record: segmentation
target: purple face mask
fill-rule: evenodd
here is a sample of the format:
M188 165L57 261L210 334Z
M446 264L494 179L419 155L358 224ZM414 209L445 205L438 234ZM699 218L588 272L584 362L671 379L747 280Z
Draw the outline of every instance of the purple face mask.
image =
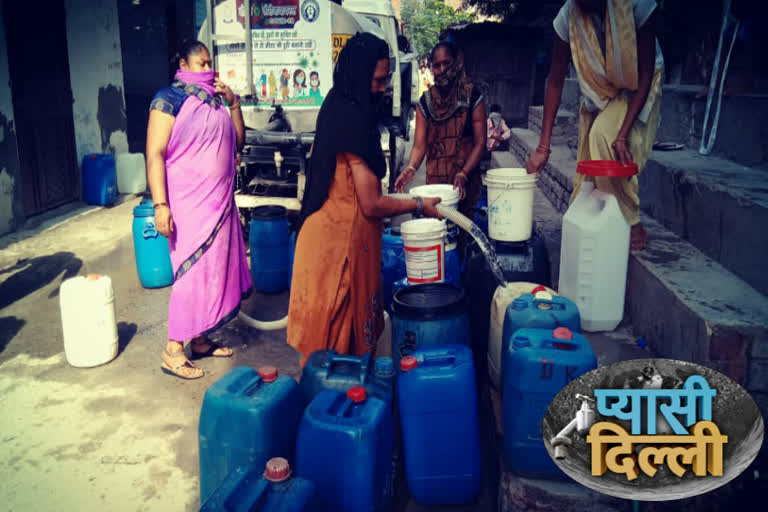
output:
M198 86L212 96L215 94L214 80L215 76L215 72L212 70L208 71L196 72L180 69L175 73L175 78L184 82L194 84Z

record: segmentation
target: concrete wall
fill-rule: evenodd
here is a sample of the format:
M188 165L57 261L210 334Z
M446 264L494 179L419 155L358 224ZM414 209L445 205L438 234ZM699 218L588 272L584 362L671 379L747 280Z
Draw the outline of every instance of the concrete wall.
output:
M8 60L3 9L0 7L0 78L0 121L0 234L13 231L23 218L19 186L17 186L20 166L17 149L13 107L10 85Z
M65 0L67 39L73 97L73 115L78 164L86 153L120 153L128 151L127 131L123 81L123 74L117 0Z
M470 80L484 95L487 108L494 103L501 105L504 118L513 124L524 126L527 122L529 108L532 98L535 74L536 42L542 31L519 28L512 29L504 25L492 23L471 24L461 29L448 29L447 34L464 51L466 72Z

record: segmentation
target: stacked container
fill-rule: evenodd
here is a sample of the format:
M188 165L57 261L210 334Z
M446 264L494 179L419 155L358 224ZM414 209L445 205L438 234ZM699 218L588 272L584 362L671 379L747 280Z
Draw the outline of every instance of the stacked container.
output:
M293 461L296 433L303 405L296 381L288 376L278 376L275 367L262 367L258 372L250 367L242 366L233 369L209 388L204 397L199 424L199 444L201 501L205 501L229 474L237 468L250 466L263 467L270 458L281 456Z
M410 354L417 348L435 345L458 343L469 346L471 342L470 331L470 321L466 305L466 296L463 289L444 283L431 283L411 286L398 291L394 294L392 323L393 327L392 344L392 356L397 368L401 356Z
M507 465L513 470L523 475L532 477L557 478L564 475L549 456L542 440L542 422L550 403L561 389L571 381L596 367L596 358L586 338L564 327L553 329L520 329L514 335L504 356L502 370L502 378L504 445L504 454Z
M398 377L398 399L405 463L405 472L410 494L418 502L425 505L442 505L465 504L473 501L479 493L482 479L482 467L475 379L472 352L468 347L460 345L445 345L420 349L400 360L401 372Z
M534 293L524 294L513 300L507 308L503 323L502 338L490 340L488 357L489 375L495 387L500 390L501 378L502 356L510 349L515 350L511 342L519 329L527 328L544 329L552 330L558 327L565 327L576 333L581 332L581 327L579 311L575 304L569 299L561 296L556 296L544 290Z
M296 446L298 476L315 482L316 490L315 509L319 511L350 512L370 511L382 512L391 510L393 483L392 469L393 429L391 406L384 401L367 395L365 387L352 387L345 393L334 390L325 390L319 393L305 411L299 428Z
M305 403L309 404L323 389L332 389L344 392L355 386L362 386L366 388L368 396L374 396L391 404L395 377L392 359L388 357L379 357L373 362L369 354L361 356L347 355L341 355L333 350L320 350L312 353L305 364L301 377L299 385Z

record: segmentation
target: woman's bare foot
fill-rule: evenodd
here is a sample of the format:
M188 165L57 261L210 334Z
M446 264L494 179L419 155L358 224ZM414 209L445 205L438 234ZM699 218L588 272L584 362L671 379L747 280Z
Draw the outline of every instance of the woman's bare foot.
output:
M647 233L639 222L631 227L630 238L630 249L633 251L638 251L644 249L647 243Z
M164 352L162 357L163 361L160 369L165 373L173 375L183 379L189 380L201 378L205 375L204 371L190 362L183 350L183 344L173 341L169 341Z

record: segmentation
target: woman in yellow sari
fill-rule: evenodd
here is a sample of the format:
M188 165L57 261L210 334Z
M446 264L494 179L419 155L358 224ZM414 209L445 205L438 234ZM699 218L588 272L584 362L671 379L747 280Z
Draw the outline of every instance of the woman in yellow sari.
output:
M552 130L570 60L574 63L582 95L579 117L578 160L617 160L623 163L634 162L642 170L650 154L660 118L661 90L664 62L656 37L655 23L657 6L655 0L567 0L554 21L555 33L551 68L546 87L542 130L538 147L529 157L526 165L529 173L539 173L548 161ZM574 178L573 202L584 180L594 181L597 188L615 195L631 230L631 249L643 249L647 241L647 234L640 223L639 212L638 180L636 176L629 178L588 177L578 174Z

